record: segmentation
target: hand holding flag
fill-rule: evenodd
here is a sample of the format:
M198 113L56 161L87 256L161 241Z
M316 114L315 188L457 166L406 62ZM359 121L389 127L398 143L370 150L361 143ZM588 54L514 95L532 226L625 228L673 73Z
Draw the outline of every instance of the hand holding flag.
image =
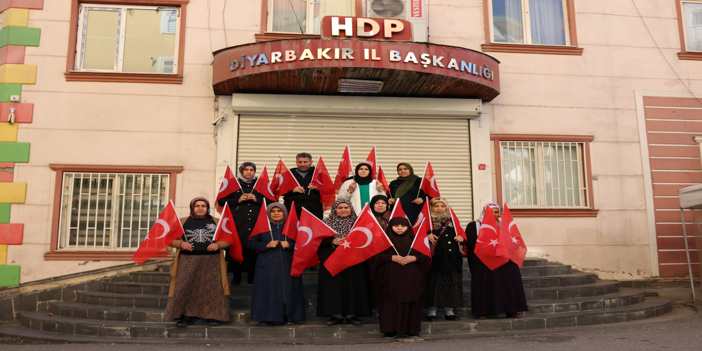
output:
M172 199L166 206L142 242L132 258L134 262L140 265L171 244L174 240L183 236L184 232L181 222L177 215Z
M217 228L213 237L213 242L220 241L226 242L230 244L229 253L232 258L241 264L243 261L242 245L234 222L232 214L227 203L225 203L222 214L222 216L219 221Z

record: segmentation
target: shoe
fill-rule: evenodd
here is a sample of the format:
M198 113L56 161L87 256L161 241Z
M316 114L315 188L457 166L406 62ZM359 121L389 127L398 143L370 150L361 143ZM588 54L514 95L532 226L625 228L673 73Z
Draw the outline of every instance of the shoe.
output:
M347 321L348 322L354 325L360 325L364 323L356 317L350 317L352 318L348 318Z
M386 338L391 338L395 337L397 333L395 332L386 332L388 333L384 333L383 336L384 340Z
M521 318L521 315L518 313L506 313L507 317L512 318Z
M218 326L221 325L221 322L217 320L211 319L209 320L208 321L208 325L214 327L214 326Z
M327 321L326 324L327 325L331 326L334 325L339 324L342 320L336 317L333 317Z
M409 338L405 331L398 331L396 336L394 337L397 339L402 339Z
M457 321L460 320L460 316L459 318L458 316L454 314L455 315L445 315L445 320Z
M480 315L479 314L478 319L486 319L489 317L486 315Z
M420 334L418 333L407 333L407 336L410 337L415 337L419 338L420 336Z
M426 320L430 322L436 321L437 319L437 318L434 314L433 316L431 315L429 316L428 316Z
M186 328L190 323L191 325L192 319L189 317L183 317L176 323L176 327L182 328Z

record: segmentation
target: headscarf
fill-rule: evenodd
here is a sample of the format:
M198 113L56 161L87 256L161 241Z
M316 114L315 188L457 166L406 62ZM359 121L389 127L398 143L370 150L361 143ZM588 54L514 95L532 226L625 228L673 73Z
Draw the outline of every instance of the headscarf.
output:
M495 203L487 203L483 208L481 213L478 219L478 222L482 223L486 210L487 207L494 208L498 209L498 211L501 211L499 205Z
M384 195L375 195L370 201L369 206L372 212L375 216L380 216L382 217L384 213L388 211L389 204L386 208L386 211L382 213L378 213L374 208L375 203L381 200L385 201L386 205L388 204L388 197Z
M196 219L200 219L213 218L210 214L210 205L208 200L203 197L197 197L190 201L190 207L189 205L190 211L189 218ZM199 217L194 214L194 206L197 201L203 201L206 203L207 207L207 211L205 215L201 217Z
M282 204L278 202L273 202L268 205L266 209L267 215L270 222L270 223L277 224L284 224L287 218L288 214L286 207ZM271 218L271 212L273 208L278 208L282 210L284 216L282 220L280 221L273 221Z
M247 161L246 162L242 162L238 169L238 171L237 178L241 181L245 183L250 184L256 181L257 177L255 176L256 166L253 162ZM254 176L251 178L244 178L243 173L244 169L248 166L252 166L254 169Z
M355 169L355 175L352 177L357 184L360 185L365 185L369 184L373 181L372 174L372 170L373 168L368 163L362 162L357 165ZM364 177L360 177L358 173L361 166L363 166L363 165L367 166L369 170L369 172L368 176Z
M434 197L430 202L430 213L432 220L433 227L436 229L442 228L448 221L448 226L453 227L448 203L446 199L439 197ZM443 202L447 208L446 212L442 215L438 215L434 214L433 209L433 205L439 202Z
M402 165L408 168L410 172L410 175L406 177L400 177L398 176L397 180L402 181L402 182L395 192L394 197L399 198L405 194L413 187L415 182L419 177L415 175L412 166L408 163L398 163L397 168Z
M350 201L346 199L337 199L332 206L331 212L328 218L323 221L331 228L338 233L333 236L336 238L342 239L346 237L349 233L353 226L357 218L357 216ZM336 210L337 206L342 203L349 205L351 211L350 215L344 218L337 216Z

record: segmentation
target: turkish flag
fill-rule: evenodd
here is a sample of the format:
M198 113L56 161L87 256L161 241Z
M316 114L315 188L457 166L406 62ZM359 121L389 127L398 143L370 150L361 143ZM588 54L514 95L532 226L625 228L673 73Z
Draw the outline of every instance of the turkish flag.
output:
M505 264L510 260L508 250L504 240L500 240L497 223L492 213L493 212L486 209L483 221L480 225L480 229L478 235L474 251L476 255L490 270L494 270Z
M216 199L216 208L217 212L222 213L223 207L218 204L218 201L228 196L241 189L240 185L236 177L229 164L228 164L218 193Z
M373 179L377 179L377 174L376 170L378 166L377 165L376 147L374 146L368 156L365 162L369 164L371 167L371 176Z
M279 197L299 186L299 184L286 165L282 159L278 162L271 185L271 188L275 196Z
M381 166L379 164L378 169L378 175L377 180L383 185L385 192L389 197L390 193L389 185L383 171Z
M226 242L230 244L229 253L232 258L241 264L243 261L242 245L238 235L232 214L228 205L228 203L225 203L222 214L213 238L213 242L218 241Z
M393 209L391 213L390 219L397 217L403 217L408 219L407 215L402 207L400 200L398 198L395 203Z
M431 220L431 218L429 206L429 202L428 198L425 198L424 204L421 210L413 227L413 229L416 233L423 219L428 219L427 224L428 222L428 227L430 231L433 230L433 224Z
M343 183L349 176L354 171L351 159L350 150L349 146L347 145L342 156L337 172L334 182L335 192L337 194L340 188Z
M365 261L370 258L392 246L391 242L382 229L373 215L370 211L368 204L366 204L348 235L330 256L326 261L324 265L333 277L334 276L345 269Z
M310 184L318 188L321 197L321 201L324 207L324 211L331 209L332 205L335 200L335 189L330 176L323 161L321 156L319 156L315 169L315 172L312 179Z
M451 215L453 224L457 235L463 238L465 243L465 240L467 240L467 235L454 211L450 206L449 208Z
M418 231L415 232L415 237L411 247L421 253L431 258L432 257L429 240L428 239L429 223L428 225L429 220L425 219L418 225Z
M283 229L282 234L286 236L294 241L297 241L297 233L299 225L299 221L297 215L295 206L295 202L293 201L285 224Z
M270 222L269 222L266 210L267 205L265 200L261 207L256 223L249 238L249 239L256 235L267 232L271 232Z
M140 266L142 264L157 253L160 252L173 242L172 241L184 235L184 230L171 199L163 210L154 224L149 231L131 259Z
M332 236L337 233L314 215L310 213L307 209L303 208L302 211L298 229L296 242L291 269L291 276L299 277L306 268L311 267L319 263L317 251L321 243L322 239Z
M257 191L265 197L273 202L277 202L278 197L271 189L271 184L270 184L266 168L265 164L255 184L254 185L253 190Z
M420 186L420 190L421 190L430 197L440 197L440 193L437 186L433 169L430 162L428 160Z
M510 212L506 204L505 204L502 218L502 224L500 230L500 240L507 245L510 260L517 264L521 268L523 264L524 258L527 252L527 248Z

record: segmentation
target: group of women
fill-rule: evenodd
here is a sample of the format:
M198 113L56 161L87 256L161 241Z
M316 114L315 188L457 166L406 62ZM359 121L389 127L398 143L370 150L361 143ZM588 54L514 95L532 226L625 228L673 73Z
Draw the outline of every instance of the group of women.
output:
M329 215L324 222L336 232L334 236L322 240L317 252L320 260L318 281L316 315L330 318L325 324L334 325L345 322L356 325L364 323L359 317L370 316L375 305L379 308L380 331L384 337L406 338L419 335L421 328L421 308L427 308L427 321L436 321L439 309L443 310L445 320L455 321L460 319L455 309L463 306L463 261L462 246L467 245L468 262L471 273L471 312L479 318L504 314L513 318L520 317L519 312L528 310L518 265L511 261L494 271L487 268L473 252L485 209L492 210L497 219L501 211L496 204L487 204L478 220L470 223L466 229L467 241L457 234L446 198L428 199L433 230L427 234L432 254L431 258L411 248L415 234L412 228L424 204L425 194L420 190L421 178L415 175L411 165L403 162L397 166L398 178L390 183L390 194L386 194L382 185L371 177L371 165L362 162L355 168L355 175L343 183ZM305 318L305 303L302 279L290 275L295 242L281 234L289 211L282 203L271 203L266 208L272 231L249 238L262 202L262 196L252 189L255 182L255 164L246 161L239 168L239 179L243 189L225 199L230 205L245 253L243 264L230 264L235 284L239 283L244 270L253 285L251 320L270 325L302 322ZM177 249L168 304L163 319L167 321L178 320L177 326L187 326L194 316L206 320L211 326L230 319L226 296L229 292L223 251L229 245L222 242L200 241L199 236L187 233L210 227L213 235L216 222L209 214L209 203L203 197L191 201L191 214L183 223L186 235L170 244ZM367 204L392 243L392 247L366 261L346 269L333 277L323 264L348 236L360 210ZM396 201L400 201L407 217L389 218Z

